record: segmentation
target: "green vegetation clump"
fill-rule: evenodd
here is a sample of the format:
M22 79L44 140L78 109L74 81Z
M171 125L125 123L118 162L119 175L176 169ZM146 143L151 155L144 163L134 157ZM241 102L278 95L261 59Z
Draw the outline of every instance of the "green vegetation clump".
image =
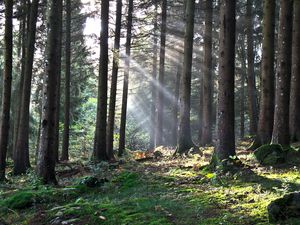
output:
M268 145L263 145L255 150L254 153L255 156L258 161L263 165L275 165L280 163L284 163L286 159L286 155L287 151L285 151L281 145L277 144L272 144Z

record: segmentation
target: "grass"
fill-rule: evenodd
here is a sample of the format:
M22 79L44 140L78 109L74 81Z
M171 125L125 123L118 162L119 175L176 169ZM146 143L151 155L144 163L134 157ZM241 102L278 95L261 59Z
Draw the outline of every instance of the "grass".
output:
M22 177L12 178L12 183L5 186L0 194L0 222L4 221L8 224L37 224L41 225L46 224L61 223L78 225L83 224L98 224L111 225L134 224L169 225L173 224L186 225L196 224L200 225L215 224L226 224L230 225L239 224L247 225L258 224L268 224L267 205L273 200L285 194L299 189L300 176L299 167L282 168L262 167L256 164L245 162L252 165L251 170L247 168L233 174L210 171L202 167L210 159L195 157L180 159L173 159L166 157L160 160L141 163L130 161L116 169L108 169L107 165L101 166L96 169L81 175L64 178L60 180L64 187L49 187L41 185L37 180L32 178L30 173ZM101 178L106 177L109 181L100 186L90 188L82 184L81 180L91 175ZM290 219L283 224L300 224L300 219ZM251 156L247 155L239 157L252 160Z

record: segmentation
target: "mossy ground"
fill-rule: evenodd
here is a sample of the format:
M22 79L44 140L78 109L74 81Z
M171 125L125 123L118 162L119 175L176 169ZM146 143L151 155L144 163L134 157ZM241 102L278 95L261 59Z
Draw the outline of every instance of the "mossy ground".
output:
M267 205L273 200L289 192L299 190L300 184L300 168L296 166L274 168L270 167L263 167L256 163L252 154L246 151L246 143L238 148L238 156L247 167L236 173L222 173L207 170L204 166L209 162L213 148L205 148L203 157L197 154L190 157L173 159L170 154L158 160L139 162L131 160L115 168L107 164L95 165L83 165L76 163L58 166L58 175L61 187L50 187L41 185L32 172L20 177L9 177L11 184L0 185L0 224L29 224L33 225L54 224L93 224L116 225L127 224L142 225L146 224L157 225L178 224L182 225L233 224L249 225L256 224L268 224ZM110 180L99 187L90 188L80 184L81 179L89 175ZM281 224L300 224L300 220L292 219ZM78 170L75 175L71 170Z

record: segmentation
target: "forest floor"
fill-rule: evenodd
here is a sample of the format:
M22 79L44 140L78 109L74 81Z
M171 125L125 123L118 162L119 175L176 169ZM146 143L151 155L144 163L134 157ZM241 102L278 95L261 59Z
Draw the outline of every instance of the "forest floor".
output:
M176 224L180 225L237 224L245 225L264 224L269 224L268 220L267 205L273 200L287 193L298 190L300 186L300 167L292 165L283 165L277 168L260 166L255 160L252 153L246 150L250 142L241 142L237 150L239 159L247 166L234 173L218 173L210 171L203 166L208 165L213 148L205 148L202 155L194 154L184 158L172 158L173 150L167 149L160 149L161 155L155 159L137 161L133 159L137 154L133 152L118 164L101 163L96 165L74 161L59 164L57 168L57 175L60 186L54 187L41 185L33 171L29 171L26 175L18 177L9 177L9 183L0 185L0 225L20 224L39 225L47 224L56 225L79 225L84 224L91 225L95 224L116 225L159 225ZM280 224L300 224L300 219L291 219ZM91 177L98 177L97 182Z

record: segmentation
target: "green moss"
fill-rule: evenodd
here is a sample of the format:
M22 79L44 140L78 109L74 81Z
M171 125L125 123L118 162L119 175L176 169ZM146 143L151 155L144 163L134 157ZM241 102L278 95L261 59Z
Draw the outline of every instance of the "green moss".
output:
M18 192L0 203L0 204L2 207L6 207L12 209L23 209L31 206L35 201L35 195L31 192Z
M283 149L281 145L277 144L271 144L269 145L263 145L255 150L254 153L254 154L256 158L261 164L266 165L276 165L276 164L285 162L287 152Z

